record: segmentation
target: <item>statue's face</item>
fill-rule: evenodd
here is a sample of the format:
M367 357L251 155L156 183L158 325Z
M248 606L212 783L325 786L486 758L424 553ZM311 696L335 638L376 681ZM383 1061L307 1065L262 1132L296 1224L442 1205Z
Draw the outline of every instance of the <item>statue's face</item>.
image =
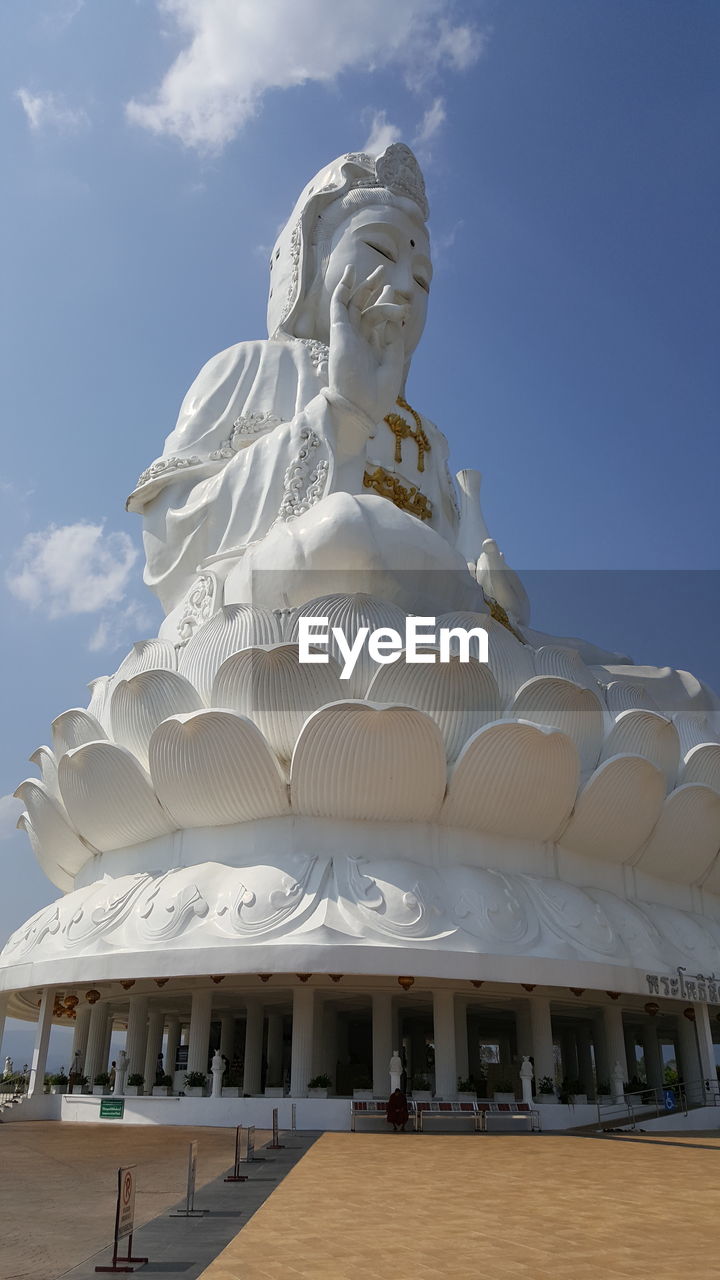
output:
M379 267L383 268L384 282L394 290L397 302L405 304L409 310L403 332L406 358L410 357L418 344L424 328L432 270L428 235L419 217L413 215L414 206L409 201L399 200L397 205L362 205L338 227L332 239L330 256L321 286L315 321L316 336L327 343L329 339L330 300L347 266L352 265L355 271L356 284L360 283Z

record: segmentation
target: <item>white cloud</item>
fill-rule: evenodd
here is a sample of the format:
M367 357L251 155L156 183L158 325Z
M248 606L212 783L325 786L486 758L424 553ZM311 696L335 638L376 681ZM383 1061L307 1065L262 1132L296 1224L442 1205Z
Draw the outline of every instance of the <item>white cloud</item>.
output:
M60 96L50 92L31 93L28 89L22 87L17 90L15 95L21 104L31 129L36 133L48 129L66 133L77 132L89 126L89 117L83 109L69 107Z
M11 795L0 796L0 841L4 841L14 835L18 819L24 807L20 800Z
M416 134L413 140L413 145L417 147L423 147L434 138L442 127L446 119L445 100L441 97L437 97L432 104L424 114Z
M45 530L28 534L17 552L13 566L6 575L7 586L13 595L32 609L42 609L51 620L72 614L93 613L123 600L130 574L139 554L127 533L105 533L103 524L80 523L61 527L51 526Z
M94 631L89 638L87 647L90 652L105 652L112 653L126 646L140 635L144 636L157 630L150 610L137 601L131 601L125 605L106 611L101 617Z
M379 156L391 144L399 140L402 135L400 129L388 121L385 111L378 111L373 113L371 121L370 133L361 150L372 156Z
M453 0L362 0L361 4L345 0L275 0L262 6L255 0L156 0L159 11L173 22L187 41L148 102L132 101L127 106L128 119L156 133L177 137L187 146L203 150L221 150L258 111L264 92L314 82L329 82L348 69L372 71L392 65L400 67L407 82L419 88L441 69L464 70L478 60L486 38L475 26L452 22Z

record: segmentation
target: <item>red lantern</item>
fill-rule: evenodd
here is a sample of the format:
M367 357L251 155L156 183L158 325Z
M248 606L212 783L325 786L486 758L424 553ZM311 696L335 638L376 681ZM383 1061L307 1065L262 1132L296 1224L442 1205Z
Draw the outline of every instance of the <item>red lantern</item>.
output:
M344 975L340 974L329 974L330 979L334 983L338 984Z
M411 988L415 981L414 977L408 976L399 976L397 980L400 986L407 992Z
M645 1011L649 1016L654 1017L659 1013L660 1007L656 1002L649 1001L644 1006Z
M695 1022L696 1018L696 1014L694 1008L691 1006L687 1006L683 1011L683 1015L687 1020L691 1022Z
M93 1005L101 998L101 993L95 989L91 989L85 993L87 1002Z

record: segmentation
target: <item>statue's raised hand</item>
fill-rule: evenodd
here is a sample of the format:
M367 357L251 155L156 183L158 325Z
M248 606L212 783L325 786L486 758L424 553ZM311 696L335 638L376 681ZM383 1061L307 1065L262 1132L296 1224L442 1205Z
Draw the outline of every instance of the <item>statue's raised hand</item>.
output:
M354 268L348 265L332 295L330 311L329 388L363 413L374 423L380 422L393 406L401 389L405 356L402 333L407 313L407 305L396 302L394 291L384 283L383 266L379 267L366 279L356 285Z

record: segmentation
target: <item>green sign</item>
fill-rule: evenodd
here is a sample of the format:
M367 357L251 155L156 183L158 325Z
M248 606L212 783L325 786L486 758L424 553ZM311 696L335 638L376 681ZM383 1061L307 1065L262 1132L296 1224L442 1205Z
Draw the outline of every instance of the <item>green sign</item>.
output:
M100 1103L100 1109L99 1114L100 1118L115 1119L122 1119L124 1115L124 1099L120 1098L103 1098Z

